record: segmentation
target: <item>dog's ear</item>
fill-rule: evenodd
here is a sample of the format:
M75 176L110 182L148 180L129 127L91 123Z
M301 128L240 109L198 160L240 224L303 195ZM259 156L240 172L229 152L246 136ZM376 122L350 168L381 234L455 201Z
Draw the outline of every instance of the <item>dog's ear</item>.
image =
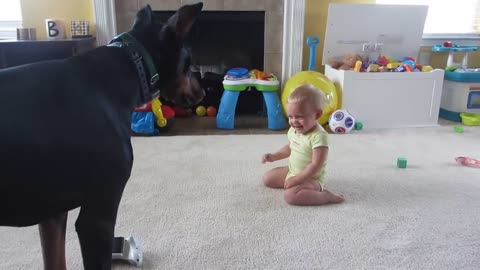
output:
M203 7L203 3L199 1L199 3L191 5L186 5L181 7L173 16L168 19L168 25L174 29L175 29L177 38L183 39L190 30L196 18L200 13Z
M137 12L136 18L133 27L134 30L138 30L139 31L147 27L152 24L152 20L153 12L149 4L146 5L146 6Z

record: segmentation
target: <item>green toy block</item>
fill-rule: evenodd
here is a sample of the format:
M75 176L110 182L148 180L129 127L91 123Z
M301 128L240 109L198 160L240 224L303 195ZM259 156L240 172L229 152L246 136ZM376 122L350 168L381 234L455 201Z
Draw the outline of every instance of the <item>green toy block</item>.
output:
M459 68L456 66L447 66L445 69L445 71L454 71Z
M363 123L361 122L355 122L354 129L357 130L362 130L363 128Z
M401 157L397 159L397 167L400 168L406 168L407 166L407 160L408 159L404 158Z
M461 126L454 126L454 131L457 133L463 133L464 131L463 127Z

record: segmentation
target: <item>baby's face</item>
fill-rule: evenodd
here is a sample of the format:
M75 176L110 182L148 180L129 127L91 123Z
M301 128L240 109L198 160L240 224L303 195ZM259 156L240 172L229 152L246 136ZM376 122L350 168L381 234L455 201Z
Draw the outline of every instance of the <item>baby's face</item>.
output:
M296 131L296 132L301 134L305 134L312 130L317 124L318 119L322 113L321 111L316 111L313 106L307 103L303 102L297 102L293 103L287 103L287 109L288 113L289 123Z

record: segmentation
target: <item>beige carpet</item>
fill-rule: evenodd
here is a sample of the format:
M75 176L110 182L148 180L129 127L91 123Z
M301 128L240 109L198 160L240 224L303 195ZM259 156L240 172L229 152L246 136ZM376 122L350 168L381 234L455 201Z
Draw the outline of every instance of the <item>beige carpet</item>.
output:
M345 195L345 204L316 207L295 207L284 203L281 190L274 190L263 187L259 181L263 172L274 165L262 165L259 161L262 153L276 149L287 141L284 135L181 136L132 139L136 155L134 170L120 207L116 234L126 236L131 233L143 243L145 261L143 269L480 269L480 169L464 167L455 164L454 157L463 155L480 158L480 128L465 128L465 134L456 134L449 125L436 128L402 129L378 131L367 130L346 135L332 135L328 171L328 187ZM41 269L41 251L36 227L18 229L1 227L0 232L0 269ZM69 269L81 269L81 257L73 223L78 211L71 211L69 218L67 255ZM408 169L396 169L396 157L408 157ZM114 269L135 269L124 265L115 265Z

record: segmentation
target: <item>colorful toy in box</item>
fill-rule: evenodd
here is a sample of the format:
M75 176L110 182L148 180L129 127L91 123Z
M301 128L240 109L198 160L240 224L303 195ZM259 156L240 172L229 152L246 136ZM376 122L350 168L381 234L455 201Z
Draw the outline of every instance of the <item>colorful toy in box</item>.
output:
M344 61L340 65L338 61L332 60L330 61L330 65L334 68L348 70L350 69L357 72L429 72L434 69L430 66L424 66L416 63L414 57L406 57L401 61L395 59L391 57L379 56L377 60L371 61L367 61L363 59L359 56L353 53L349 53L344 56Z
M161 131L165 131L172 126L175 114L174 110L170 107L166 105L162 105L161 101L157 98L151 102L146 104L141 107L136 108L132 114L132 122L131 127L132 131L136 134L147 135L158 135Z
M358 68L356 63L359 61L361 62L363 61L361 57L357 54L353 53L348 53L344 55L342 60L339 60L334 58L329 60L329 65L333 67L334 68L344 70L351 70L355 68Z

